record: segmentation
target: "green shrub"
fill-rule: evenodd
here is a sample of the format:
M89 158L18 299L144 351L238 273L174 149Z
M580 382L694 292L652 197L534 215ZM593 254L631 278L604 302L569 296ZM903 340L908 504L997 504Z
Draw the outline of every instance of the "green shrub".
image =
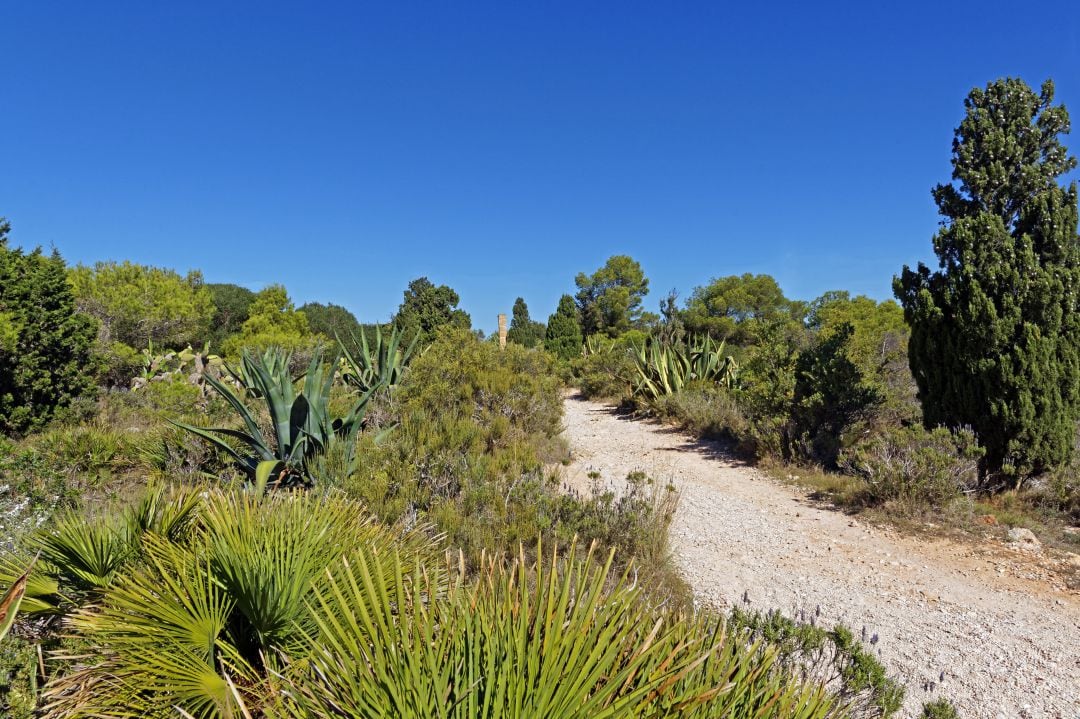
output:
M74 474L88 475L94 481L106 481L114 470L122 470L134 466L137 461L137 455L132 438L127 432L97 423L66 427L58 427L34 438L33 443L50 461Z
M753 637L767 642L766 646L778 652L777 664L807 681L824 685L838 698L850 716L890 718L901 708L905 692L903 686L887 676L885 669L845 626L839 625L830 630L818 627L814 623L798 622L775 611L764 613L743 611L736 607L729 616L732 627L748 631Z
M0 527L5 543L18 539L27 531L41 524L58 508L74 506L79 500L84 488L65 468L59 466L37 449L12 443L0 437Z
M920 715L920 719L960 719L960 715L952 704L946 699L939 699L924 704Z
M404 516L432 523L449 537L450 543L475 555L481 548L510 547L520 540L531 542L537 535L537 502L553 490L553 481L543 470L540 453L548 451L559 432L562 408L551 356L544 352L510 344L504 351L464 330L444 329L435 342L413 361L394 397L391 420L398 425L382 442L369 432L360 438L359 454L365 458L353 474L326 472L327 480L363 500L382 521L392 522Z
M794 719L829 716L835 707L832 698L771 668L776 654L746 646L742 636L725 634L723 621L687 618L652 609L640 599L628 576L611 576L611 559L602 567L589 556L579 563L572 549L564 563L555 551L532 566L522 555L512 566L488 560L474 581L456 582L434 571L420 572L397 559L358 552L334 572L327 586L318 590L313 619L318 629L307 636L307 661L293 664L276 715L299 719L376 716L523 719L529 717L573 718L651 716L677 718L735 716Z
M881 403L882 397L877 390L866 382L860 368L848 358L849 346L854 333L853 325L844 323L831 334L799 353L796 360L790 424L790 453L797 458L818 463L834 469L846 435L859 420L865 420L875 406Z
M877 435L841 455L841 467L863 480L867 497L872 503L893 502L912 510L921 506L942 507L954 500L963 492L971 492L979 486L978 462L983 454L971 429L959 429L955 433L941 427L930 431L917 427L897 428Z
M600 335L593 335L586 340L582 354L571 362L571 366L583 395L589 398L596 398L621 402L630 400L639 378L634 350L635 342L643 344L648 337L641 332L632 330L615 339Z
M9 636L0 645L0 710L7 719L30 719L35 716L39 691L37 661L37 642L18 636Z
M737 442L744 437L748 427L747 421L733 393L717 385L693 383L681 392L660 397L652 406L661 417L676 424L699 437Z
M8 248L7 237L10 225L0 217L0 432L23 433L43 428L56 414L93 389L90 371L90 349L95 333L93 320L77 311L65 264L57 252L45 256L39 249L26 253Z
M1039 479L1031 491L1032 497L1035 503L1054 512L1059 513L1075 525L1080 525L1080 467L1075 460L1068 465L1058 468Z

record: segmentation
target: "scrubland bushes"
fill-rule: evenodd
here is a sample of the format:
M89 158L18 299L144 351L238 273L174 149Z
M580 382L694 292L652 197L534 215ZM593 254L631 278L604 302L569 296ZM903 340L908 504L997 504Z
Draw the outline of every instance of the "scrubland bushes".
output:
M536 561L520 553L513 560L487 555L471 573L422 527L387 526L365 519L364 506L339 495L315 491L261 495L242 491L195 487L177 490L154 489L127 511L84 523L82 534L60 528L33 534L24 551L41 551L38 571L24 601L26 611L52 627L59 616L65 624L64 651L39 658L15 653L13 677L43 672L43 717L137 716L170 717L181 711L195 717L256 716L270 717L381 716L430 717L633 716L682 717L745 715L790 719L843 716L844 699L798 677L770 645L744 626L709 616L689 617L642 600L631 572L615 573L610 554L537 546Z

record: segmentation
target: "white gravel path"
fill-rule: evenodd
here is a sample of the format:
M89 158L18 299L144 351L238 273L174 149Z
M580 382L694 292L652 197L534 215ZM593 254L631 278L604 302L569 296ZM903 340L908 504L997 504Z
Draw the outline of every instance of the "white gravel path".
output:
M840 512L816 507L801 494L730 458L718 446L690 438L658 424L621 418L603 405L571 397L565 402L565 434L574 458L566 472L569 483L584 488L592 470L614 485L634 469L676 485L682 493L671 534L673 552L698 601L720 607L739 602L747 592L751 608L792 610L821 608L823 620L880 636L876 647L886 668L908 686L904 716L916 717L924 701L943 696L949 698L965 718L1080 719L1080 595L1054 583L1020 552L991 541L981 546L915 539L870 526Z

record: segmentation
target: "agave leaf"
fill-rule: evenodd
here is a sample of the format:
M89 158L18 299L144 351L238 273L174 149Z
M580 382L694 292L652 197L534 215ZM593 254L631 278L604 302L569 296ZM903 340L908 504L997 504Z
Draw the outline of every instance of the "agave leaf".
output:
M40 555L40 551L29 563L24 573L15 580L0 599L0 642L4 639L13 625L26 592L30 575Z

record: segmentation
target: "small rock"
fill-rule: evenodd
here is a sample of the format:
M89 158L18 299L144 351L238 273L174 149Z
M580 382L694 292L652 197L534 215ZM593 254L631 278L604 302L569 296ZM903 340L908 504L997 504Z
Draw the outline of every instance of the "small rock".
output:
M1007 536L1010 543L1016 544L1021 549L1027 551L1041 551L1041 543L1031 531L1025 528L1019 527L1015 527L1010 529Z

